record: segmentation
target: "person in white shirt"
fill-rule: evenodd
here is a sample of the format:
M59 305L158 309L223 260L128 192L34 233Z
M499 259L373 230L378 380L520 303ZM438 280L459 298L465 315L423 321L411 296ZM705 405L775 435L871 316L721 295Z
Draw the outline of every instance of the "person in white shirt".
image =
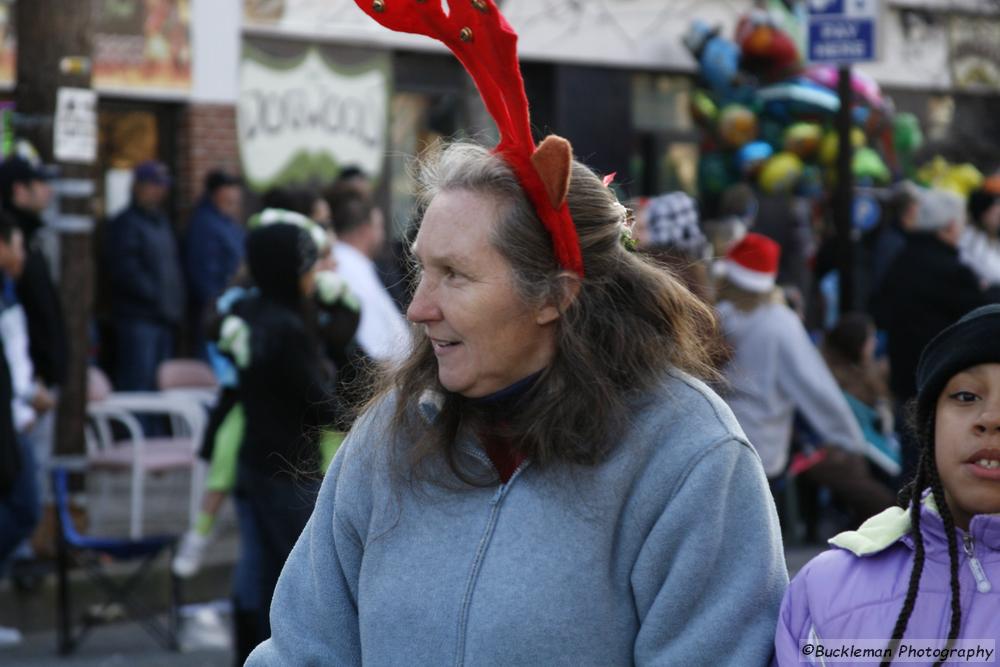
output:
M732 348L732 356L723 369L726 383L723 395L761 458L768 479L774 489L788 467L796 412L804 419L820 441L807 473L814 482L827 486L859 522L893 504L894 498L888 488L873 478L864 457L866 440L833 376L797 315L776 297L775 283L781 247L760 234L750 233L728 252L720 267L724 277L718 293L716 306L726 341Z
M364 352L379 363L404 357L409 341L409 330L401 313L378 276L374 259L382 250L385 240L385 225L381 211L374 206L370 199L353 188L336 189L330 198L333 225L338 239L333 251L340 274L361 302L361 318L356 338Z
M968 202L968 224L964 229L958 245L961 260L975 272L985 286L1000 286L1000 195L984 190L978 190L971 193Z

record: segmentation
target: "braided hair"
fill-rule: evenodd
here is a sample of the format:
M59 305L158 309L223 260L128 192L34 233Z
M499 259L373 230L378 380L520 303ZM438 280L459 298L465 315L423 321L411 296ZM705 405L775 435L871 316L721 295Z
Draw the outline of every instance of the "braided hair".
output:
M925 558L924 542L920 526L921 494L929 487L942 521L947 539L950 568L951 614L948 642L949 647L957 638L961 627L960 587L958 575L958 557L957 534L953 516L946 500L935 459L935 407L949 379L962 370L984 363L1000 363L1000 349L994 344L1000 334L1000 304L990 304L971 311L936 335L921 352L916 374L918 394L909 406L909 424L918 444L920 455L915 478L900 494L901 507L909 507L913 540L915 545L913 568L903 606L897 619L889 649L895 649L904 635L915 605Z
M911 406L911 421L919 446L919 459L914 479L903 488L899 496L900 505L910 510L911 532L914 542L914 560L907 591L902 608L897 618L889 647L891 655L899 645L904 635L916 601L925 560L925 545L920 525L921 519L920 504L922 490L929 486L943 523L947 539L950 567L951 613L948 641L949 645L957 639L961 624L961 601L960 592L957 535L953 517L945 497L935 461L934 439L935 421L933 411L919 423L915 406ZM882 663L882 667L888 667L892 662L890 658ZM943 663L937 660L935 667Z

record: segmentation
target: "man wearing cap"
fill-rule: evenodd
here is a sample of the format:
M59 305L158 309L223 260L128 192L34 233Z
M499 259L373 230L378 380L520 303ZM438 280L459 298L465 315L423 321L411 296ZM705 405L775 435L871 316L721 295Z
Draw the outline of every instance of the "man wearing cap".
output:
M162 163L151 161L142 163L135 168L131 204L111 221L105 238L104 261L110 278L112 307L116 341L115 387L121 390L154 390L157 365L173 355L176 330L183 318L185 303L183 281L174 231L162 209L170 184L169 172Z
M916 395L916 368L920 352L936 334L968 312L988 303L1000 301L1000 288L984 290L978 277L960 261L958 245L966 224L965 207L960 197L948 191L933 189L917 191L918 207L912 230L907 236L906 244L893 261L873 304L878 326L888 332L888 352L890 363L890 386L900 407ZM916 452L904 438L902 445L903 467L902 480L911 477L916 465Z
M205 180L203 196L192 216L184 240L183 256L196 355L204 356L204 339L202 332L205 306L222 293L239 267L244 255L245 230L240 221L242 199L241 180L234 175L218 169L208 173Z
M23 272L16 285L17 297L24 310L28 325L29 352L35 372L44 385L50 388L60 385L65 380L67 353L67 343L61 303L46 258L41 249L38 233L44 224L41 215L50 203L52 191L48 183L49 175L36 156L16 153L0 164L0 206L11 214L22 232L26 255Z

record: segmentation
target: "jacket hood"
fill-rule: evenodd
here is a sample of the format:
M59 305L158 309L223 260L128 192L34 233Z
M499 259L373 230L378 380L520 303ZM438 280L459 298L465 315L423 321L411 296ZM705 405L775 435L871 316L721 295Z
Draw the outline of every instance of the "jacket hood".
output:
M859 557L870 556L881 552L900 541L914 549L914 542L910 532L911 524L909 510L898 507L892 507L868 519L856 531L845 531L827 541L830 545L850 552ZM921 501L921 527L927 556L947 559L947 538L942 520L932 494L926 490ZM974 515L968 531L956 530L960 541L967 532L972 535L976 542L991 550L1000 552L1000 514Z
M315 244L307 232L295 225L283 223L277 223L252 230L246 239L247 261L251 276L262 294L284 304L294 306L301 301L299 282L300 277L309 271L316 262L317 252Z

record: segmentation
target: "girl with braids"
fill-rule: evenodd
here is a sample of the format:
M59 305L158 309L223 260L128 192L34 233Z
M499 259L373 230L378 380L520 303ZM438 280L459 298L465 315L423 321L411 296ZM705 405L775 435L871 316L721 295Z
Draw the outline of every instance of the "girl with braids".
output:
M840 534L830 541L834 548L815 558L796 576L785 595L776 636L776 662L781 665L801 664L800 643L807 640L882 639L894 650L905 639L940 639L939 649L958 639L983 639L1000 637L1000 616L997 596L1000 584L1000 322L1000 304L978 308L938 334L923 351L917 370L918 394L912 409L912 423L920 444L920 457L914 480L901 493L902 507L891 508L868 520L858 530Z

